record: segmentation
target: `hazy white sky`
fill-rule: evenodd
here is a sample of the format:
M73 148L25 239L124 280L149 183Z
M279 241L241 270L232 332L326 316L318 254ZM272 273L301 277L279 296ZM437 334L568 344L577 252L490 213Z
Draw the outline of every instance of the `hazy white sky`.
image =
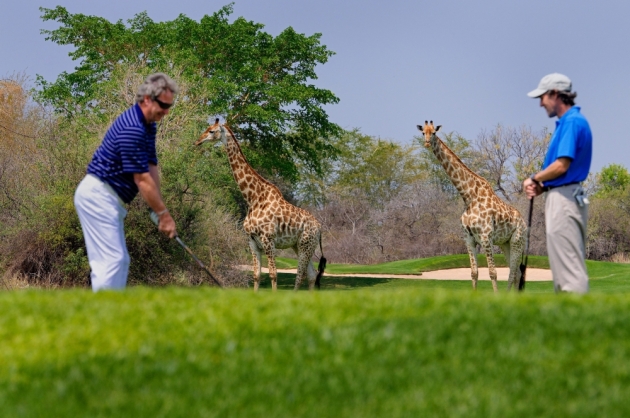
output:
M630 167L630 141L623 125L630 117L627 101L630 85L630 1L540 0L421 1L391 0L384 2L368 0L236 0L232 17L242 17L265 25L265 30L275 36L289 25L304 34L322 33L322 43L336 53L328 63L318 68L317 86L332 90L341 100L339 104L327 107L331 120L346 128L360 128L363 133L408 144L417 133L415 125L431 118L447 132L456 131L470 140L500 124L514 127L525 125L537 130L546 127L553 131L555 121L548 118L537 101L526 96L546 73L559 72L569 75L578 94L577 102L590 123L594 136L594 158L591 171L595 172L612 162ZM39 8L63 5L70 12L101 16L111 21L126 20L145 10L154 21L172 20L180 13L197 20L227 4L229 0L107 0L23 0L4 3L0 17L0 78L16 72L24 72L34 78L37 73L52 82L61 71L72 71L76 63L67 56L70 49L45 40L39 30L57 28L53 22L41 22Z

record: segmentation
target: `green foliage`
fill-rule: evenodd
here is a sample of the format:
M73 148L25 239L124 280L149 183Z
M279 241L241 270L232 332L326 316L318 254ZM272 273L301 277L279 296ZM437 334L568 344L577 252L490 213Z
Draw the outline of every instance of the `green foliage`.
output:
M602 197L615 194L620 194L627 189L630 184L630 174L624 166L619 164L610 164L602 169L600 173L597 176L597 190L598 188L597 196Z
M82 416L187 417L230 416L371 417L446 416L453 417L626 416L630 414L629 397L630 360L629 295L510 295L406 287L396 290L312 293L235 291L137 288L122 292L57 291L0 293L0 337L4 344L0 354L0 409L8 416Z
M28 194L33 203L21 204L19 214L22 221L3 233L7 240L0 245L10 271L28 278L30 283L48 286L87 286L89 270L81 228L73 203L74 193L96 148L114 119L134 102L135 90L150 70L134 64L118 64L112 71L108 80L94 87L94 92L100 99L98 109L85 109L67 118L57 118L50 121L50 128L37 137L28 159L20 159L23 165L15 168L16 173L29 171ZM204 126L191 103L195 96L185 81L180 84L183 98L159 127L158 148L159 167L162 172L162 195L178 226L180 236L207 264L214 264L223 275L227 268L239 263L243 255L228 251L208 251L208 241L212 239L230 250L244 235L237 229L236 217L241 211L239 204L242 198L236 186L224 152L216 149L195 149L192 144ZM186 284L197 283L204 277L181 248L160 235L148 217L147 208L140 198L131 203L125 223L126 241L131 260L129 282L157 285L172 283ZM218 223L222 227L219 239L209 234ZM248 246L242 241L243 254Z
M589 256L601 259L609 259L616 254L630 252L630 186L630 174L624 166L616 164L611 164L603 168L601 172L595 175L594 193L591 199L592 202L589 209L588 240Z
M380 205L391 200L402 188L422 176L417 162L416 147L404 147L393 142L363 135L356 131L344 134L336 145L341 151L340 159L336 164L336 185L339 189L352 190L359 190L372 205Z
M233 9L231 4L197 22L181 15L173 21L155 22L144 12L125 22L120 21L113 23L99 17L70 13L62 6L51 9L41 8L43 21L57 21L61 28L41 31L47 39L60 45L74 46L70 56L79 63L74 72L61 74L55 82L50 83L39 77L40 99L68 117L87 111L97 113L102 112L102 86L112 80L119 66L135 66L145 73L164 71L189 85L188 96L181 95L177 102L186 101L195 106L195 113L205 118L209 115L222 115L241 140L246 141L259 155L259 165L270 172L278 171L287 178L295 179L297 175L296 160L320 173L319 158L334 155L336 150L328 143L328 138L339 133L341 128L329 121L323 106L338 103L338 98L330 91L311 84L317 78L315 67L326 62L333 53L320 43L321 33L308 36L297 33L290 27L274 37L262 30L263 25L240 18L228 22Z
M322 160L323 176L303 168L302 181L298 187L298 193L302 201L312 204L320 205L326 202L326 194L336 194L342 198L349 199L359 196L372 206L377 207L383 205L397 195L404 187L425 176L421 171L417 155L417 146L403 146L395 142L365 135L356 130L346 131L340 136L332 139L332 144L338 151L338 155L333 159Z

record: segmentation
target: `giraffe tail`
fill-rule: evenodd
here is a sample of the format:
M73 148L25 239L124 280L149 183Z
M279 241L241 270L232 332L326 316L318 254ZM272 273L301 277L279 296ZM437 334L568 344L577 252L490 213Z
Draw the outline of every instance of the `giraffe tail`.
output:
M322 255L319 261L318 267L318 271L315 282L316 287L319 289L321 288L321 283L320 285L321 277L323 276L325 269L327 261L323 254L323 251L321 241L321 235L320 233L319 242L320 246L320 250Z

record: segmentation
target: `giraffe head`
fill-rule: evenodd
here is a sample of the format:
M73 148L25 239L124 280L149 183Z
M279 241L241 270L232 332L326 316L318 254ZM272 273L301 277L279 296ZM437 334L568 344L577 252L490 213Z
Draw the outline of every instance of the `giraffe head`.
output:
M199 139L195 142L195 146L198 146L205 142L209 142L214 143L221 141L225 144L227 144L227 136L230 132L223 126L219 123L219 119L217 118L214 124L210 126L200 135Z
M425 120L425 122L424 126L418 125L417 126L418 130L422 131L424 136L425 142L425 146L430 148L431 144L431 140L435 135L437 131L441 128L441 124L434 128L433 120L429 122Z

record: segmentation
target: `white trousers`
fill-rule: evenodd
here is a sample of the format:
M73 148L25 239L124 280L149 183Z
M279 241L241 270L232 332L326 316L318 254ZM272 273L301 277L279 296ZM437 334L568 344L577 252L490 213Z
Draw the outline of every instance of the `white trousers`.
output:
M123 289L126 285L130 260L126 245L124 233L124 222L127 212L122 201L110 186L101 181L98 177L88 174L80 183L75 193L74 200L75 207L79 217L86 245L88 258L91 271L91 284L94 292L103 289Z

